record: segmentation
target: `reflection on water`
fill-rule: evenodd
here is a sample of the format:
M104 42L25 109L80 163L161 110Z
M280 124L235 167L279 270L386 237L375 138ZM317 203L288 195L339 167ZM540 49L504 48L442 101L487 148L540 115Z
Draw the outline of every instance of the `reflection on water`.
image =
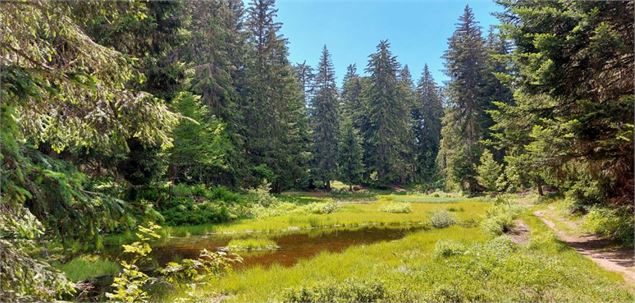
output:
M339 252L351 246L356 245L368 244L380 241L386 241L399 239L411 232L425 228L422 226L397 229L372 227L355 230L334 230L322 231L316 234L290 234L270 237L280 248L274 251L261 251L249 253L239 253L244 259L243 263L234 265L236 269L253 267L257 265L266 266L273 264L279 264L283 266L290 266L296 263L301 259L308 259L323 251L334 252ZM202 249L217 250L226 246L230 239L226 237L208 235L206 236L194 236L169 239L160 246L155 246L153 250L154 257L159 264L164 264L170 261L188 258L196 258Z

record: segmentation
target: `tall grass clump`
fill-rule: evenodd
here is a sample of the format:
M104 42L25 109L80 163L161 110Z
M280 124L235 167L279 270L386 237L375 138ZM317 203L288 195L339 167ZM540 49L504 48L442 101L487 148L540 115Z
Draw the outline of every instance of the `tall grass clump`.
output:
M120 271L120 266L115 262L96 255L83 255L73 259L69 262L64 264L55 266L65 273L66 275L71 281L76 282L82 281L101 276L114 275Z
M411 205L408 203L391 203L384 206L380 209L382 212L393 213L411 213L412 211Z
M227 248L231 251L254 251L273 250L277 250L279 247L275 241L269 239L263 238L253 238L249 239L233 239L228 243Z
M346 279L344 282L325 282L310 286L302 286L298 288L291 288L282 293L282 302L304 303L321 302L370 302L393 301L395 296L390 294L383 281L373 279L369 280Z
M633 211L628 208L622 208L612 209L596 206L592 206L584 219L583 227L593 233L612 239L616 240L626 245L633 246L634 237L633 228L635 225L635 219L633 215Z

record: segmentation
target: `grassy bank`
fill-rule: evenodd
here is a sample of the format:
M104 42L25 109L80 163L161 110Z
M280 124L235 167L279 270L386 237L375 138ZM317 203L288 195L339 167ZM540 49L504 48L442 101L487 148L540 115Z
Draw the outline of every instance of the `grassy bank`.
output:
M483 228L458 226L417 232L399 240L352 247L341 253L323 253L309 260L304 260L292 267L273 266L268 268L256 267L230 273L211 282L193 293L194 300L222 296L233 302L296 301L357 301L366 300L444 302L469 301L555 301L618 302L633 301L633 295L624 285L622 277L605 271L557 240L546 226L531 214L527 207L520 217L530 228L530 241L523 245L514 244L505 236L495 237L485 232ZM369 221L387 222L424 220L432 210L463 207L463 212L453 212L459 220L482 217L488 204L474 201L421 203L411 201L412 213L388 213L380 211L384 203L395 203L395 198L388 199L379 196L377 203L345 205L339 212L322 216L323 222L346 224ZM270 227L281 228L308 224L309 215L292 218L285 216L245 221L221 228L235 231Z

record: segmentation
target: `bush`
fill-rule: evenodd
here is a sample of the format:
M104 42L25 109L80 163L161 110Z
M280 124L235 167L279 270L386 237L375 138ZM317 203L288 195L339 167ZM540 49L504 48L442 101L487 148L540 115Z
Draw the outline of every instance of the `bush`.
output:
M393 213L410 213L412 212L411 205L408 203L392 203L387 205L386 205L380 209L382 212Z
M433 252L433 258L443 258L463 254L467 250L466 246L462 243L456 241L448 240L440 240L436 242L434 251Z
M612 209L601 207L593 206L585 217L583 227L589 231L621 242L621 243L633 246L633 230L635 222L632 211L626 207L622 208Z
M297 289L287 289L282 295L282 302L366 302L389 301L388 293L382 281L363 281L348 279L342 282L331 282L308 287L303 286Z
M270 194L270 183L267 183L266 180L256 188L248 190L252 196L254 200L254 202L262 206L267 207L275 204L279 202L276 197Z
M520 208L517 206L502 203L498 203L493 207L487 210L486 217L481 223L481 227L488 233L492 235L498 236L510 231L514 226L514 220L520 212Z
M451 214L446 210L440 210L433 212L430 218L430 223L433 227L438 228L443 228L448 227L455 224L457 222L456 221L453 215Z
M326 200L328 201L322 202L317 202L309 204L301 208L301 212L302 211L315 214L329 214L335 212L339 207L338 203L331 199Z

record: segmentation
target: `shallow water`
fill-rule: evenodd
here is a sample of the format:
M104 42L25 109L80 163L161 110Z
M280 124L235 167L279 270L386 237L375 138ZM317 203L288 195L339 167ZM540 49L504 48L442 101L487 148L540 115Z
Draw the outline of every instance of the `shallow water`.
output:
M390 228L368 227L356 230L323 230L316 234L308 234L304 233L283 235L268 237L277 243L279 249L273 251L243 252L238 252L243 258L243 263L234 265L235 269L241 269L257 266L269 266L273 264L277 264L290 267L302 259L308 259L323 251L332 252L339 252L351 246L401 239L410 232L420 230L424 227ZM172 238L153 249L153 255L161 266L170 261L188 258L196 258L202 249L215 250L221 249L226 246L230 238L212 235L195 236Z

